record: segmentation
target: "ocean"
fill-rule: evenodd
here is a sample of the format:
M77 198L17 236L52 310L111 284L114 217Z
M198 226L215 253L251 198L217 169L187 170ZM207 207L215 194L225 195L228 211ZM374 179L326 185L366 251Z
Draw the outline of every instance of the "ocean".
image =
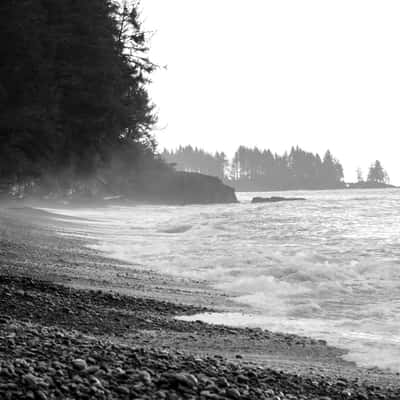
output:
M335 191L301 191L277 193L237 193L241 204L215 205L157 206L143 205L128 207L112 206L94 209L50 210L62 214L81 217L85 219L74 232L97 240L91 246L115 258L131 262L134 267L175 276L207 281L210 286L223 290L239 305L244 305L242 313L237 311L196 315L192 319L235 326L259 327L274 331L293 333L326 340L330 344L349 351L345 358L363 366L387 368L400 372L400 190L339 190ZM250 204L251 197L272 195L305 197L307 201L258 204Z

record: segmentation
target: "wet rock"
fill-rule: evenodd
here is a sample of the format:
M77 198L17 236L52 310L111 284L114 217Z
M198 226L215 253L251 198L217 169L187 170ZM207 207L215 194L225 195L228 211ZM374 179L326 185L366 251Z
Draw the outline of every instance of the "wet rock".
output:
M216 380L216 384L220 387L225 388L229 386L229 383L225 377L220 377Z
M38 384L38 378L31 374L27 374L23 376L23 380L25 384L29 387L34 389L37 388Z
M240 383L246 383L248 382L248 378L245 376L241 374L242 375L238 375L237 377L237 381Z
M25 398L28 400L35 400L35 393L32 391L30 390L25 393Z
M75 290L62 288L53 291L53 287L43 284L43 291L34 296L18 300L14 293L18 286L8 289L11 295L9 303L2 297L0 304L0 316L12 310L13 316L0 328L0 398L15 400L29 398L33 400L134 398L141 399L225 399L336 400L399 400L400 388L388 388L384 385L366 385L363 380L347 379L325 376L316 368L297 374L290 374L272 369L260 368L244 362L229 362L222 356L195 356L168 348L161 350L152 347L151 343L160 343L156 340L166 331L174 335L176 329L192 341L201 337L206 338L216 335L222 335L223 339L232 340L230 328L213 327L206 324L188 324L181 322L168 322L168 318L161 318L160 313L170 316L170 304L165 302L142 301L92 292L88 295ZM141 314L131 324L135 327L134 338L139 344L136 349L115 337L108 339L104 327L121 334L125 316L118 307L127 307L129 316L140 310ZM261 330L235 329L235 340L249 340L249 346L258 345L265 335ZM310 340L294 336L267 333L268 338L278 347L297 342L311 344ZM39 289L33 289L34 281L22 281L22 290L29 293ZM29 305L30 300L34 303L37 297L43 306L41 312L36 311L37 305ZM53 310L45 319L43 309L50 304ZM61 307L69 307L75 312L67 317ZM99 329L99 336L93 333L94 321ZM142 331L149 328L149 319L154 326L152 332ZM30 319L29 325L15 317ZM0 275L0 293L5 284ZM193 312L192 308L186 306L179 309ZM157 316L148 310L157 307ZM143 347L144 340L151 340L150 344ZM113 308L112 319L108 313L109 308ZM84 326L88 328L86 334L82 334ZM93 321L93 327L89 328L88 321ZM93 306L97 301L103 308ZM315 342L321 349L321 343Z
M139 371L138 375L142 381L148 385L150 385L152 383L152 379L150 373L146 371Z
M271 197L266 198L262 197L254 197L251 202L254 203L271 203L287 201L303 201L307 199L303 198L288 198L277 196L273 196Z
M84 371L84 373L90 375L95 374L99 371L100 367L96 365L94 365L87 367Z
M79 359L76 359L72 360L72 365L73 365L75 369L82 371L88 369L87 364L85 360L81 359L77 358Z
M226 394L229 398L236 399L240 399L241 397L240 391L235 388L227 388L226 390Z
M194 388L198 386L198 381L196 377L194 375L186 373L177 373L173 374L167 374L166 377L171 381L181 384L190 388Z
M207 399L211 399L218 400L223 399L223 397L215 393L208 390L204 390L200 392L200 396L203 398Z
M47 395L42 391L40 390L36 392L36 396L38 400L48 400L48 399Z

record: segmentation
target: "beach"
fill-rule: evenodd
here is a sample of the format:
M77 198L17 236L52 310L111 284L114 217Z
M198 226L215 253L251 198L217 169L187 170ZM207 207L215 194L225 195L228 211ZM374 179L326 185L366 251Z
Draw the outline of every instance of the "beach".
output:
M87 246L89 238L60 234L64 230L70 232L73 217L59 216L26 206L4 205L0 210L0 398L11 399L113 398L174 399L184 398L221 399L225 398L238 399L400 399L399 374L376 368L362 368L342 358L347 351L326 345L326 341L266 330L213 325L199 321L185 322L174 317L200 314L206 312L232 310L235 306L227 294L198 280L136 269L134 264L109 257L99 250Z

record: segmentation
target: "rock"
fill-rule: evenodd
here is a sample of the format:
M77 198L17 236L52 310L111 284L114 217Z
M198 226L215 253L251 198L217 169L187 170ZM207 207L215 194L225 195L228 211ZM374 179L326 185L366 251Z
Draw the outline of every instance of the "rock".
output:
M198 381L196 377L194 375L186 373L177 373L175 374L169 374L167 375L170 379L171 380L175 381L180 384L184 385L190 388L196 388L198 385Z
M10 311L12 322L0 326L0 399L29 399L36 400L69 399L101 399L124 398L175 400L185 399L220 400L256 399L273 400L334 400L399 399L400 390L394 381L393 388L364 382L363 377L356 379L344 373L345 377L331 376L315 367L311 367L293 374L248 363L227 361L222 355L195 356L179 348L175 350L167 346L162 350L152 344L143 346L143 340L150 337L147 333L135 332L135 347L113 339L107 340L102 330L100 336L88 336L79 328L87 326L89 318L97 312L93 323L99 326L97 315L108 312L95 309L93 304L97 302L108 310L111 297L105 294L90 293L86 309L91 315L81 314L83 324L79 327L73 320L79 313L72 301L77 301L80 307L87 298L85 294L72 290L63 298L64 289L60 288L56 292L60 299L53 301L55 313L48 322L55 321L65 324L66 328L41 324L42 312L38 310L37 319L29 317L34 311L25 299L14 298L16 287L12 288L13 297L9 302L3 297L0 303L0 316ZM150 316L153 324L162 322L164 317L152 314L153 302L149 300L131 299L121 296L111 304L114 309L120 307L129 310L129 317L137 311L139 324ZM180 321L177 326L189 334L196 331L196 337L203 335L204 340L216 334L226 341L228 330L206 324L186 324ZM165 326L174 323L169 315L177 309L168 303L155 303L157 312L164 312L168 320ZM290 339L297 340L297 336L269 334L276 345L286 344ZM238 329L239 341L261 334L260 330ZM75 312L74 317L65 319L65 314L61 312L60 300L63 307L67 304ZM113 328L119 323L107 314L103 316L102 329L109 321ZM39 294L39 302L46 305L47 297ZM21 314L17 315L13 307L15 302L21 309ZM0 297L5 278L0 275ZM30 323L19 320L19 316L28 316ZM154 330L154 342L157 343L159 330ZM191 312L192 308L181 307L180 311ZM24 289L29 293L29 283L24 282ZM129 318L120 313L118 319ZM243 348L238 346L233 356ZM301 338L301 342L310 342L305 338ZM165 332L161 332L161 342Z
M1 391L10 390L16 390L18 389L18 385L14 383L0 383L0 393Z
M200 396L207 399L211 399L218 400L223 399L223 397L218 395L218 394L212 392L207 390L204 390L200 392Z
M38 384L38 378L31 374L27 374L23 376L23 380L27 386L34 389L37 388Z
M78 370L82 371L88 369L86 361L82 359L75 359L72 361L72 365Z
M42 391L40 390L36 392L36 396L38 400L48 400L48 399L47 395Z
M123 369L119 367L118 366L115 370L116 374L120 376L124 376L126 375L126 371Z
M226 395L231 398L234 399L240 399L241 397L241 395L239 391L235 388L227 388L226 391Z
M287 201L303 201L307 199L303 198L288 198L277 196L273 196L271 197L266 198L262 197L254 197L251 202L252 203L271 203Z
M129 395L130 391L128 387L124 386L118 386L116 389L118 392L124 395Z
M92 365L92 366L87 367L84 371L86 374L91 375L97 373L99 371L100 367L96 365Z
M28 400L35 400L35 396L34 392L30 390L31 391L26 392L25 397Z
M150 385L152 383L152 379L150 373L146 371L139 371L138 375L142 380L144 382L148 385Z
M229 383L225 377L219 377L216 381L216 383L219 387L224 388L229 387Z
M274 390L270 389L266 389L264 393L265 395L270 397L275 396L275 394Z
M178 171L151 171L139 177L131 191L126 193L126 197L139 200L150 202L173 204L201 204L224 203L237 203L237 200L234 189L226 185L218 178L198 173ZM140 192L142 197L138 198Z
M91 375L90 380L94 386L103 387L102 383L101 382L97 377L93 376L92 377Z

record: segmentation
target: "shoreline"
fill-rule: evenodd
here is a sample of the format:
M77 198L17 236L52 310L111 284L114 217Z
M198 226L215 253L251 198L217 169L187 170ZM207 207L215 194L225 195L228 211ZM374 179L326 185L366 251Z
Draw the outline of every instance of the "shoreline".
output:
M270 384L275 396L279 394L278 385L282 386L283 399L303 395L305 399L323 395L335 399L348 389L351 398L383 399L400 398L398 374L373 368L362 368L341 358L345 351L328 346L324 342L309 338L257 329L237 328L176 320L174 316L195 314L199 312L228 309L233 304L226 295L209 287L203 282L175 278L137 269L132 265L107 258L103 253L84 247L90 239L65 237L53 232L68 228L68 216L59 222L56 217L29 209L0 209L0 290L3 301L0 307L0 343L9 340L7 332L12 332L24 342L32 325L37 332L32 335L45 344L47 339L41 332L45 329L53 330L57 344L57 332L77 340L77 350L87 339L94 347L104 340L121 349L134 346L149 352L149 360L162 358L159 351L166 351L176 357L175 364L186 365L184 371L199 368L207 357L215 361L206 361L225 374L232 392L216 384L210 393L224 398L240 398L234 395L253 396L248 383L235 380L236 375L229 372L239 368L246 373L250 371L268 371L269 376L279 373L275 384ZM164 394L153 398L167 398L171 394L189 396L194 394L208 398L206 385L196 378L198 384L191 384L172 377L165 377L170 384ZM136 391L146 393L155 385L162 391L166 382L153 380L158 368L152 366L152 381ZM255 388L265 391L256 398L274 398L266 393L269 387L260 380ZM40 385L33 390L22 380L25 393L30 390L37 396ZM11 357L4 345L0 351L0 359ZM298 378L298 392L288 383ZM9 377L9 390L14 390L11 384L20 378ZM27 346L19 346L20 355L26 354ZM319 385L307 387L308 380L315 380ZM106 380L113 388L111 378L96 378ZM91 337L79 339L82 334Z

